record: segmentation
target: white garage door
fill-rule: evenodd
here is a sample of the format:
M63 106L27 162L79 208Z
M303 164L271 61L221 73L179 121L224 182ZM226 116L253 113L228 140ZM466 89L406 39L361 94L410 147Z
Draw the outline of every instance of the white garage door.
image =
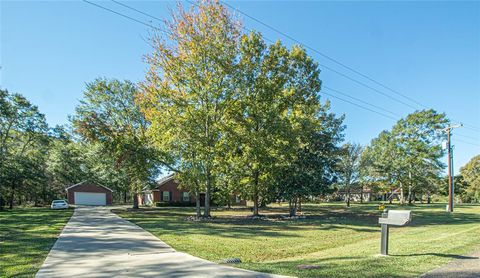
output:
M78 205L106 205L106 195L105 193L101 193L81 192L75 192L74 194L75 204Z

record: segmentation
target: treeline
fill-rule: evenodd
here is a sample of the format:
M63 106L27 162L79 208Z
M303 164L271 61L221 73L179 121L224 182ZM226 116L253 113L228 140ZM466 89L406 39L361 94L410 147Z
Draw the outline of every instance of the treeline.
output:
M149 68L144 81L137 84L128 81L100 78L88 84L71 120L71 132L61 128L49 129L42 114L23 97L2 91L1 129L0 200L4 203L45 202L64 193L64 186L86 180L96 181L115 190L118 199L133 196L133 206L138 207L137 194L152 184L161 171L174 172L177 180L197 198L197 216L202 217L199 194L205 193L203 216L209 217L211 200L225 204L233 194L253 202L253 214L258 216L261 206L280 199L289 203L291 215L295 215L301 201L328 195L341 188L350 196L350 189L369 187L376 192L399 193L402 203L413 202L416 195L441 192L444 185L441 141L445 136L437 131L449 124L447 117L432 110L417 111L398 121L391 130L384 131L366 147L355 144L341 144L344 139L344 117L331 113L329 101L321 99L321 83L319 65L299 45L288 48L280 42L267 44L258 32L242 34L240 22L216 1L205 1L188 10L178 9L163 32L153 31L151 42L154 51L145 57ZM478 186L468 191L473 201L478 199ZM474 185L475 179L469 178L468 182Z
M78 137L69 127L58 126L53 128L48 127L43 114L39 112L37 107L20 95L10 93L6 90L0 90L0 207L27 204L36 205L44 205L58 198L65 198L65 187L86 180L100 183L115 190L114 196L117 201L131 201L131 191L129 185L131 178L118 158L110 155L102 144L87 142Z

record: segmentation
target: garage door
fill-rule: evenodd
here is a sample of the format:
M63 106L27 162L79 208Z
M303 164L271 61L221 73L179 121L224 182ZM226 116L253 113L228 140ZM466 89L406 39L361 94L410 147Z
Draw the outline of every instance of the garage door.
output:
M75 192L74 194L75 204L78 205L106 205L106 195L105 193L101 193L81 192Z

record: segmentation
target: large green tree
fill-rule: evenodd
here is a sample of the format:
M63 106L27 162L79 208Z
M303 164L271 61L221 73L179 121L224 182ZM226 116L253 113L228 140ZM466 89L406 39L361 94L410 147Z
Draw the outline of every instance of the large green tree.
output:
M5 90L0 90L0 207L2 207L6 199L11 209L15 202L30 201L38 202L38 197L42 196L44 202L47 197L47 191L44 172L43 169L48 147L49 140L47 135L48 129L44 115L40 113L37 107L33 105L25 98L19 94L12 94ZM35 193L33 195L28 192L41 192L42 194Z
M345 190L347 207L350 207L351 191L352 186L359 186L361 178L362 161L361 156L364 149L358 144L354 144L348 143L344 145L343 144L341 152L340 159L337 165L337 171L339 178L338 184ZM363 198L363 196L360 197Z
M460 174L463 178L466 183L465 194L465 200L473 202L480 202L480 155L476 155L466 164L460 168Z
M135 102L135 97L138 88L132 83L128 81L111 80L100 78L88 84L80 103L76 108L76 114L73 119L73 123L76 130L86 141L92 144L100 144L103 152L114 159L109 167L119 169L127 175L127 181L134 196L133 201L133 207L138 209L138 200L137 195L143 188L152 182L158 172L157 161L158 157L148 141L146 134L148 123Z
M149 133L157 148L161 153L169 156L170 168L176 171L178 180L190 182L185 185L198 196L200 191L205 192L205 203L204 216L210 217L210 200L217 183L215 169L222 154L219 144L223 135L222 130L226 122L225 115L230 106L233 94L232 81L235 61L237 57L240 26L232 17L226 8L215 1L204 1L188 10L179 9L167 24L167 35L157 34L152 38L153 52L147 59L150 68L142 88L143 94L138 100L143 106L145 115L152 123Z
M441 176L444 165L441 160L443 153L440 145L443 135L439 131L448 124L448 120L445 115L431 109L425 110L417 111L398 121L393 127L391 131L383 131L377 138L373 139L370 145L366 149L363 160L368 161L367 181L372 184L380 184L385 189L396 190L400 192L400 199L403 204L406 200L404 191L408 190L408 203L413 202L415 193L425 193L429 194L438 188L431 188L432 184L438 187L441 183Z

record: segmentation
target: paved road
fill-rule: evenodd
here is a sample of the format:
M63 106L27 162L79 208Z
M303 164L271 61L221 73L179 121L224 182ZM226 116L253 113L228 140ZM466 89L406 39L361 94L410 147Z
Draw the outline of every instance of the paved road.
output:
M263 277L281 277L216 264L184 253L178 252L148 232L110 212L109 208L99 207L83 207L76 209L72 217L65 227L36 276L40 278L69 277Z
M426 273L420 277L425 278L480 278L480 248L477 251L467 256L456 256L457 258L453 260L449 263L443 266Z

